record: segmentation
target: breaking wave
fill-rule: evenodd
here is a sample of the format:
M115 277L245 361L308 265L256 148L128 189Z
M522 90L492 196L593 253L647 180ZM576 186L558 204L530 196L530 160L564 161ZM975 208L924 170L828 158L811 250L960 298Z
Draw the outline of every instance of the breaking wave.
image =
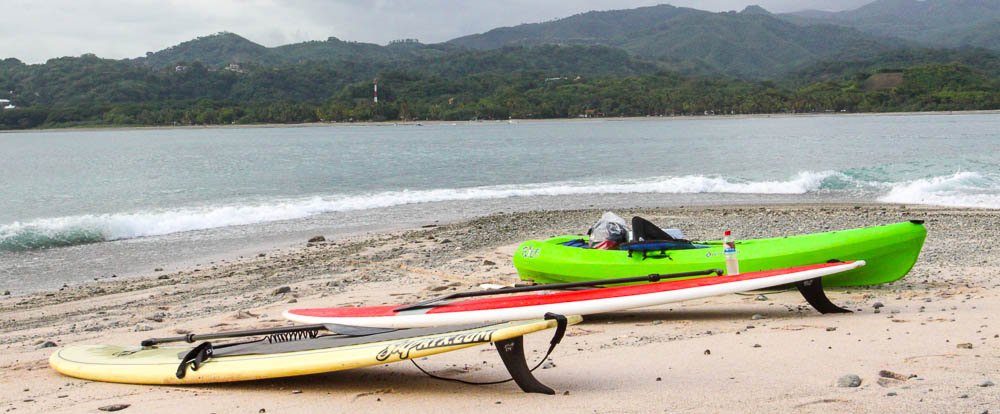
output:
M340 195L280 200L249 205L224 205L184 208L173 210L74 216L50 218L0 225L0 251L21 251L160 235L189 231L302 218L323 213L377 208L416 203L506 198L513 197L599 194L660 193L680 194L689 193L794 194L802 194L820 189L828 178L841 176L833 171L819 172L801 172L786 181L747 181L700 175L653 177L633 180L586 182L565 182L406 191L394 191L357 195Z
M958 207L1000 208L1000 178L975 172L959 172L954 174L910 181L894 184L889 191L877 200L883 202L932 205Z
M899 182L863 181L836 171L809 172L805 171L783 181L750 181L703 175L667 176L628 180L581 182L561 182L444 189L391 191L356 195L338 195L279 200L243 205L221 205L128 213L84 215L50 218L0 225L0 251L22 251L161 235L190 231L303 218L324 213L379 208L419 203L495 199L518 197L602 194L685 194L708 193L771 194L795 195L825 191L844 191L857 190L876 195L879 202L965 207L1000 208L1000 177L972 172L961 172L950 175Z

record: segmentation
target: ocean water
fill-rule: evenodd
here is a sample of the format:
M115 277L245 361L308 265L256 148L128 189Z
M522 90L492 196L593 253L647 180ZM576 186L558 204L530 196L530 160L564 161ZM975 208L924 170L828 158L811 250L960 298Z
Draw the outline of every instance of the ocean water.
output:
M463 218L499 211L626 206L788 202L883 202L1000 209L1000 114L921 114L917 115L879 115L500 122L405 125L18 132L0 134L0 289L25 292L114 275L128 275L260 250L294 242L313 234L340 235Z

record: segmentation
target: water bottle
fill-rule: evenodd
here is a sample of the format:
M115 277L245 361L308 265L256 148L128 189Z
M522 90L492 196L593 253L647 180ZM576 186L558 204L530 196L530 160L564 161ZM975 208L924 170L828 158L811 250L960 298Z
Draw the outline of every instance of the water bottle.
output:
M731 234L731 230L726 230L724 233L724 238L723 242L726 270L727 275L731 276L739 274L739 268L736 247L736 243Z

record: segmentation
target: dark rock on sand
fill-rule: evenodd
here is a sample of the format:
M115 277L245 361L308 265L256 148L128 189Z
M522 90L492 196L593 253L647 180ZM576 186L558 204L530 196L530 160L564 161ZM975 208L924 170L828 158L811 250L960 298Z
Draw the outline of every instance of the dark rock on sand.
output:
M101 411L112 412L123 410L131 406L129 405L131 404L114 404L112 405L105 406L97 408Z
M978 384L979 387L991 387L995 385L991 380L987 379Z
M315 236L307 240L309 241L306 242L310 243L314 243L325 242L326 240L324 236L320 235L319 236Z
M492 261L488 260L484 260L483 263L483 265L487 266L491 266L496 265L496 263Z
M862 384L862 379L857 375L853 374L849 374L841 377L837 379L836 383L837 387L858 387Z
M916 375L906 375L887 370L880 370L878 374L880 378L888 378L897 380L902 381L906 381L912 378L916 377Z
M275 291L271 294L273 295L277 295L284 294L291 292L291 288L288 286L283 286L273 290Z
M59 346L55 342L51 341L45 341L35 346L35 349L41 349Z

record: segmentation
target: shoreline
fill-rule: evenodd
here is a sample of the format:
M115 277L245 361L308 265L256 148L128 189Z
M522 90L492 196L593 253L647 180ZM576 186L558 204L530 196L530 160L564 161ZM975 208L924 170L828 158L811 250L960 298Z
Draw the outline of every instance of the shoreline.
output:
M349 410L437 412L473 408L497 412L591 411L648 412L652 406L672 411L739 411L814 412L872 410L891 412L1000 410L1000 387L977 385L1000 380L1000 326L992 319L1000 309L1000 249L978 236L984 228L1000 227L999 210L882 204L757 204L722 206L612 208L619 216L641 215L662 226L680 227L693 239L709 238L725 227L744 239L886 224L918 217L927 220L928 240L912 274L893 284L869 288L831 289L831 299L856 311L850 315L822 315L795 307L804 301L793 292L767 293L764 302L746 295L730 295L585 318L552 354L554 367L536 372L538 378L559 391L552 397L523 394L510 384L475 387L428 379L406 363L314 376L213 386L140 386L86 382L61 376L47 367L46 358L56 348L38 348L44 343L135 343L147 337L176 335L179 329L200 332L285 325L280 313L284 308L408 302L434 295L440 289L473 290L483 283L512 284L517 278L509 257L521 240L585 231L605 208L497 213L466 220L375 233L269 251L260 256L128 279L88 282L59 291L0 297L0 344L8 350L0 359L3 396L0 402L9 412L77 412L122 402L138 412L184 412L192 407L212 407L212 412L323 412L332 403ZM487 346L424 360L421 365L453 377L482 382L502 375L502 367ZM858 389L833 386L839 376L854 373L864 380ZM884 369L917 378L881 382L878 372ZM526 337L530 350L544 349L548 334ZM286 285L290 293L273 293Z
M967 115L993 115L1000 114L1000 110L969 110L965 111L894 112L806 113L740 114L655 116L617 117L522 119L496 120L475 120L450 121L438 120L416 121L350 122L321 122L286 124L247 124L215 125L135 126L65 127L13 130L0 130L0 134L26 132L58 132L62 131L85 132L163 130L270 128L309 128L332 127L376 127L399 126L448 125L456 124L464 125L513 123L574 122L589 122L603 121L608 122L670 120L734 120L780 118L815 117L900 116Z

